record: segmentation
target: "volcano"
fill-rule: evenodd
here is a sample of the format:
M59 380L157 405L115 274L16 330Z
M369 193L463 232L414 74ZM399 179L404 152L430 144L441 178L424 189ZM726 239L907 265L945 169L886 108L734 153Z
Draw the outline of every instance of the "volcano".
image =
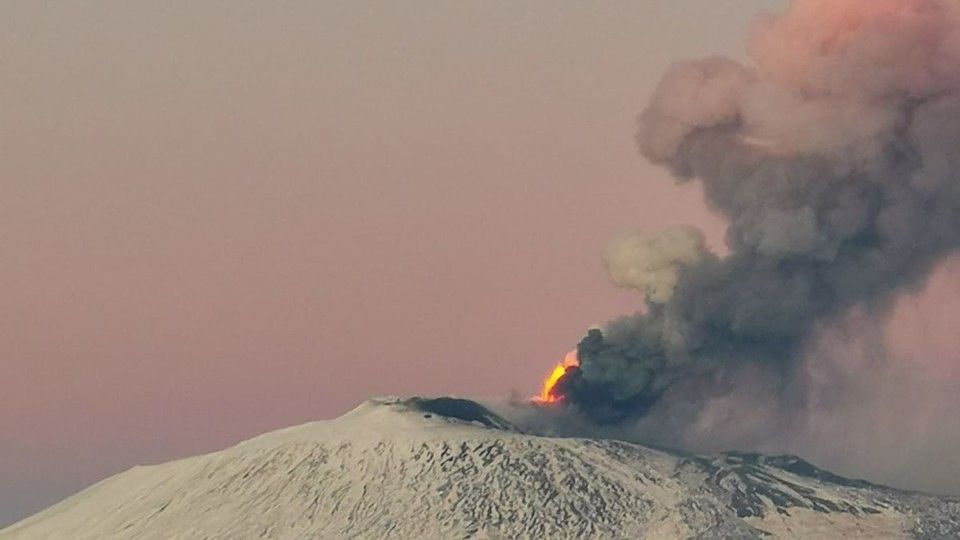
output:
M704 456L661 450L615 440L544 437L525 432L477 402L452 398L426 399L379 398L368 401L341 417L268 433L222 451L158 465L133 468L97 484L32 517L1 531L1 540L53 539L280 538L765 538L776 537L939 538L960 536L960 501L891 489L833 475L795 457L732 453Z

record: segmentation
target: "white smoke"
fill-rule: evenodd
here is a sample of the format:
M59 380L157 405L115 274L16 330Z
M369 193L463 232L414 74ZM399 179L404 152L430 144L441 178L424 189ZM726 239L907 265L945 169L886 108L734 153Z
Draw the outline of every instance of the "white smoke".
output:
M665 230L652 237L636 234L617 239L610 244L604 254L604 262L611 279L619 286L640 291L651 301L662 304L670 300L679 277L680 270L684 267L699 263L709 255L703 233L695 227L683 226Z

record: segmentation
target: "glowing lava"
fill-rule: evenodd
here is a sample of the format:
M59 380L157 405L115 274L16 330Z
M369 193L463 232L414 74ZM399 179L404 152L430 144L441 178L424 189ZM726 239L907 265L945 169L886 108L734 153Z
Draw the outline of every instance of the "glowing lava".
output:
M549 376L545 379L542 390L541 395L534 398L534 401L540 403L555 403L563 401L563 396L554 394L554 388L557 384L566 374L570 368L579 367L579 361L576 349L566 354L562 363L557 364Z

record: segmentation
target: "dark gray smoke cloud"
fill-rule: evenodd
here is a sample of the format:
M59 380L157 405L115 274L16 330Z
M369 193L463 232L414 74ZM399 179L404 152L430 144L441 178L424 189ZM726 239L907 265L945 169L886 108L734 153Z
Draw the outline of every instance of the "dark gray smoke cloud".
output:
M669 169L680 182L701 181L710 207L729 219L726 256L709 253L698 231L685 227L650 238L630 237L614 242L604 258L614 282L645 294L645 310L591 331L578 346L581 368L568 371L556 391L594 423L617 424L643 417L648 429L678 433L716 412L706 406L730 396L765 412L753 425L788 425L812 397L808 360L814 352L823 363L822 336L858 317L864 327L878 328L899 294L920 288L937 263L960 248L960 3L950 0L795 0L785 15L760 19L750 42L751 65L719 57L683 62L669 69L640 119L637 140L643 156ZM837 388L849 388L838 375Z

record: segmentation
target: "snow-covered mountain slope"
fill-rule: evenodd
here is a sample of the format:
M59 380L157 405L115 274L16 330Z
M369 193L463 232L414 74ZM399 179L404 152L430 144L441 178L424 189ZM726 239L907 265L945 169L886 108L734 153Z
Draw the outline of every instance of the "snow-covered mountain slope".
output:
M525 434L475 402L445 398L435 400L386 398L366 402L343 417L269 433L220 452L149 467L138 467L106 480L34 516L0 532L0 540L67 539L416 538L841 538L960 538L960 502L894 490L834 476L796 458L733 454L705 457L676 454L611 440L546 438Z

